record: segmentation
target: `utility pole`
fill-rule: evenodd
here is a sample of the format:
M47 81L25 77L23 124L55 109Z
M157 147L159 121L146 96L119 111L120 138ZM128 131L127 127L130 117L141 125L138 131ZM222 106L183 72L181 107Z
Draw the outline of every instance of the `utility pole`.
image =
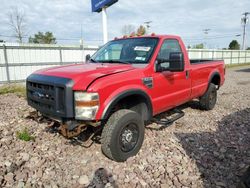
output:
M208 34L211 29L205 28L207 29L203 29L204 35L205 33L205 37L204 40L205 38L204 47L207 48L208 48L208 46L206 42L206 35L208 35Z
M245 17L241 18L241 22L243 26L243 39L242 46L242 50L245 50L245 47L246 43L245 45L246 41L246 26L248 22L248 14L250 14L250 12L244 12L246 13L241 14Z
M146 33L149 34L149 29L151 26L149 25L153 22L151 21L145 21L144 23L146 26L146 30L147 28Z

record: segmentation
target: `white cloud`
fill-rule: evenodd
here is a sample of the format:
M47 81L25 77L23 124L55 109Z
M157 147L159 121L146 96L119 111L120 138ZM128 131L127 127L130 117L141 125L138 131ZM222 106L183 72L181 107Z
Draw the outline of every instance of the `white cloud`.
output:
M204 42L204 33L201 31L206 28L212 29L207 36L224 36L226 37L206 40L209 45L216 46L226 47L235 34L242 34L242 29L240 22L241 14L246 11L249 11L250 4L250 0L224 0L212 1L206 0L202 1L194 0L181 0L177 1L163 0L135 0L131 1L125 0L119 0L119 2L107 9L108 15L109 38L122 35L121 30L123 25L130 24L138 26L146 21L152 21L151 26L151 31L156 33L165 34L175 34L183 36L186 43L195 43ZM0 35L9 35L11 32L6 24L7 18L7 12L13 7L18 7L26 12L27 24L27 29L30 35L40 31L52 31L58 39L76 39L71 41L63 41L59 40L60 43L77 43L81 33L81 24L83 29L83 36L86 41L101 42L102 38L102 30L101 13L91 13L91 0L52 0L48 1L42 0L2 0L1 4L0 21ZM247 28L248 34L248 45L250 46L250 28L249 24ZM237 38L240 42L242 38Z

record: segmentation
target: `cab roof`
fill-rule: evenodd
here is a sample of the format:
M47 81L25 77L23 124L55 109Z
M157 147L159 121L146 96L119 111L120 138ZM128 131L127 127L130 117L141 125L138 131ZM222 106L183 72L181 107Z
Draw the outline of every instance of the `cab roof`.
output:
M119 37L119 38L117 37L113 39L115 40L125 39L134 38L157 38L162 39L169 38L180 39L180 37L176 35L166 35L156 34L152 33L151 35L147 35L135 36L128 36L124 35L123 37Z

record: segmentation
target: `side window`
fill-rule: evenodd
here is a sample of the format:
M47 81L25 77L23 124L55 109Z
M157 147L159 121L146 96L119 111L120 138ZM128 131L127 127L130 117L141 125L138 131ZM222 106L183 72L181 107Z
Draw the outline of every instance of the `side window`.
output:
M168 39L164 41L162 45L158 55L158 59L161 59L167 61L161 64L161 66L165 68L169 68L169 61L168 63L169 57L171 52L181 52L181 49L179 44L177 40L173 39Z
M170 53L173 52L181 52L181 49L179 44L177 40L173 39L168 39L164 41L159 52L158 57L159 59L163 59L168 60L169 58Z

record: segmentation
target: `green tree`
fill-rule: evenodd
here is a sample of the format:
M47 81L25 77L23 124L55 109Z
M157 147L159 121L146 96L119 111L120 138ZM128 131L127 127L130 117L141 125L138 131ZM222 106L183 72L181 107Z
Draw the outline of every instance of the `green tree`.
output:
M205 44L202 43L194 45L194 48L197 49L204 49L204 45Z
M249 47L245 50L250 50L250 47Z
M240 49L240 45L237 40L232 40L229 45L229 49L232 50L239 50Z
M44 32L39 32L36 34L34 34L34 37L30 36L29 39L29 43L33 43L46 44L56 44L56 39L53 34L52 32L48 32L42 33Z
M135 33L139 36L142 36L146 34L146 28L142 25L141 24L137 30L137 33Z

